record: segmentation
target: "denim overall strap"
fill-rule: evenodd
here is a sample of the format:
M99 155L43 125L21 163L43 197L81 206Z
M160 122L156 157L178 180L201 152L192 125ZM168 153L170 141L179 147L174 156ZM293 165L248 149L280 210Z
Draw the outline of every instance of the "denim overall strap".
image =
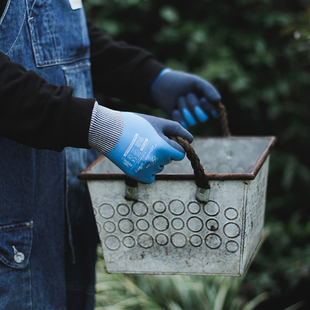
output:
M0 309L93 309L94 269L96 258L97 233L86 184L76 181L76 175L92 162L96 154L85 150L69 148L60 153L46 150L36 150L0 137ZM9 56L11 60L20 63L28 70L33 70L49 82L58 85L68 84L74 88L74 95L81 97L92 97L89 57L89 42L83 8L72 7L69 0L9 0L0 22L0 50ZM74 244L75 264L70 250L65 253L66 243L66 207L70 220L70 240Z

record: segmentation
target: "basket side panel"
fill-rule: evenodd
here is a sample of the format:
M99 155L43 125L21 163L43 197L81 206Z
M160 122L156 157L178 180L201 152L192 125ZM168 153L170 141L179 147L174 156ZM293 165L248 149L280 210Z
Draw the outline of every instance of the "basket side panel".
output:
M243 181L211 181L210 201L206 204L197 202L195 196L197 188L194 181L177 181L159 180L149 185L138 184L138 202L127 201L124 197L125 191L125 182L117 180L88 181L106 266L108 272L163 274L188 274L223 275L240 276L242 211L243 202L242 197Z
M242 268L241 273L244 274L253 257L262 237L262 233L264 224L265 210L266 201L267 183L268 172L269 166L269 155L263 165L261 169L254 180L245 182L245 189L244 212L243 239Z

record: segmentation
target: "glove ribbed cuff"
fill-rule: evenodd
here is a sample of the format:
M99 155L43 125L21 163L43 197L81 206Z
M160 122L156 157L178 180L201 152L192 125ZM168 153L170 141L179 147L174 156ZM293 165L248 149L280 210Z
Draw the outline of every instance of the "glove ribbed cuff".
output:
M112 110L99 105L97 102L95 102L92 114L89 131L89 145L99 151L100 153L105 154L109 152L114 149L118 142L121 136L123 129L123 122L122 113L117 111Z

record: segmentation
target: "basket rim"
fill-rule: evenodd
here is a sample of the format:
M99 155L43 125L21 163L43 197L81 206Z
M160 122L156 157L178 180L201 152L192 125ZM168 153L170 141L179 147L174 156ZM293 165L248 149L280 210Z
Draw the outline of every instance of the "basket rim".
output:
M270 153L271 149L275 145L277 138L274 136L233 136L227 137L197 136L194 140L205 139L233 140L250 139L269 139L268 143L256 162L252 169L249 173L206 173L207 178L210 180L253 180L256 176ZM106 157L102 155L90 165L76 177L80 180L85 180L89 181L94 180L125 180L129 177L124 173L91 173L92 168L99 162ZM194 173L163 173L155 175L155 180L195 180L195 176Z

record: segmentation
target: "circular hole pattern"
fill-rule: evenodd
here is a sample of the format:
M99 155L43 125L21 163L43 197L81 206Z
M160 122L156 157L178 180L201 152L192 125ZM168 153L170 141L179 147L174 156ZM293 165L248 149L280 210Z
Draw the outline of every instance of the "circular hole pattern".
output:
M144 233L145 234L141 234L138 238L138 243L141 247L145 248L149 248L152 247L154 242L152 237L148 234Z
M182 201L178 200L174 200L170 202L169 207L170 212L175 215L180 215L185 211L185 207Z
M134 227L134 225L132 221L128 219L121 219L118 224L120 231L124 233L129 233L133 231Z
M197 217L192 217L188 219L187 224L188 229L194 232L196 232L200 231L203 227L203 223L201 219Z
M155 211L155 212L159 213L163 213L166 209L166 207L165 203L161 201L158 201L154 203L153 207Z
M111 233L113 233L115 231L116 227L114 223L110 221L108 221L104 223L103 228L104 228L106 232Z
M117 211L120 215L125 216L129 214L130 210L129 206L128 206L125 204L120 204L119 206L118 204Z
M231 173L231 168L226 164L220 164L217 168L217 172L220 173Z
M238 166L235 168L234 167L233 173L241 173L239 174L245 173L245 171L244 167Z
M120 240L115 236L108 236L105 240L105 244L108 249L113 250L117 250L120 246Z
M175 247L179 247L180 248L185 246L186 244L186 236L184 234L180 233L176 233L171 236L171 242Z
M132 207L133 211L133 213L137 216L141 217L146 215L148 211L147 205L145 203L141 202L138 202L134 203Z
M173 228L177 230L181 230L184 226L184 223L182 219L180 218L176 218L172 220L172 224L171 222Z
M114 208L109 204L106 203L102 204L99 208L99 212L102 217L108 219L112 217L113 217L114 213Z
M188 205L188 211L193 214L196 214L200 212L200 205L196 202L190 202Z
M233 238L237 237L240 233L240 229L238 225L234 223L226 223L224 227L224 231L225 235L231 238Z
M135 242L134 238L130 236L126 236L123 240L123 243L125 247L130 248L134 247L135 243Z
M225 211L225 217L230 220L233 220L237 218L238 217L238 213L236 209L232 208L227 208Z
M239 244L237 242L233 241L229 241L226 243L226 247L227 251L234 253L234 252L238 251L239 247Z
M158 217L155 217L153 221L153 225L158 231L162 231L166 230L169 226L169 222L165 217L161 216L156 216Z
M210 216L214 216L218 214L220 210L219 206L216 202L212 201L209 201L204 207L204 211L206 214Z
M211 231L215 231L217 230L219 226L218 222L214 219L211 219L207 221L206 224L207 229Z
M149 224L146 220L142 219L141 219L137 221L137 225L138 229L144 231L148 229L149 228Z
M202 243L202 238L198 235L193 235L189 238L191 239L189 240L192 245L196 247L199 247Z
M202 165L204 169L205 173L211 173L213 169L212 170L212 166L208 163L206 162L202 162Z
M206 236L205 241L206 245L210 248L212 249L216 249L219 248L222 242L220 237L218 235L214 234L210 234Z
M158 234L156 237L156 242L160 245L166 245L168 242L168 237L166 235L162 234Z

